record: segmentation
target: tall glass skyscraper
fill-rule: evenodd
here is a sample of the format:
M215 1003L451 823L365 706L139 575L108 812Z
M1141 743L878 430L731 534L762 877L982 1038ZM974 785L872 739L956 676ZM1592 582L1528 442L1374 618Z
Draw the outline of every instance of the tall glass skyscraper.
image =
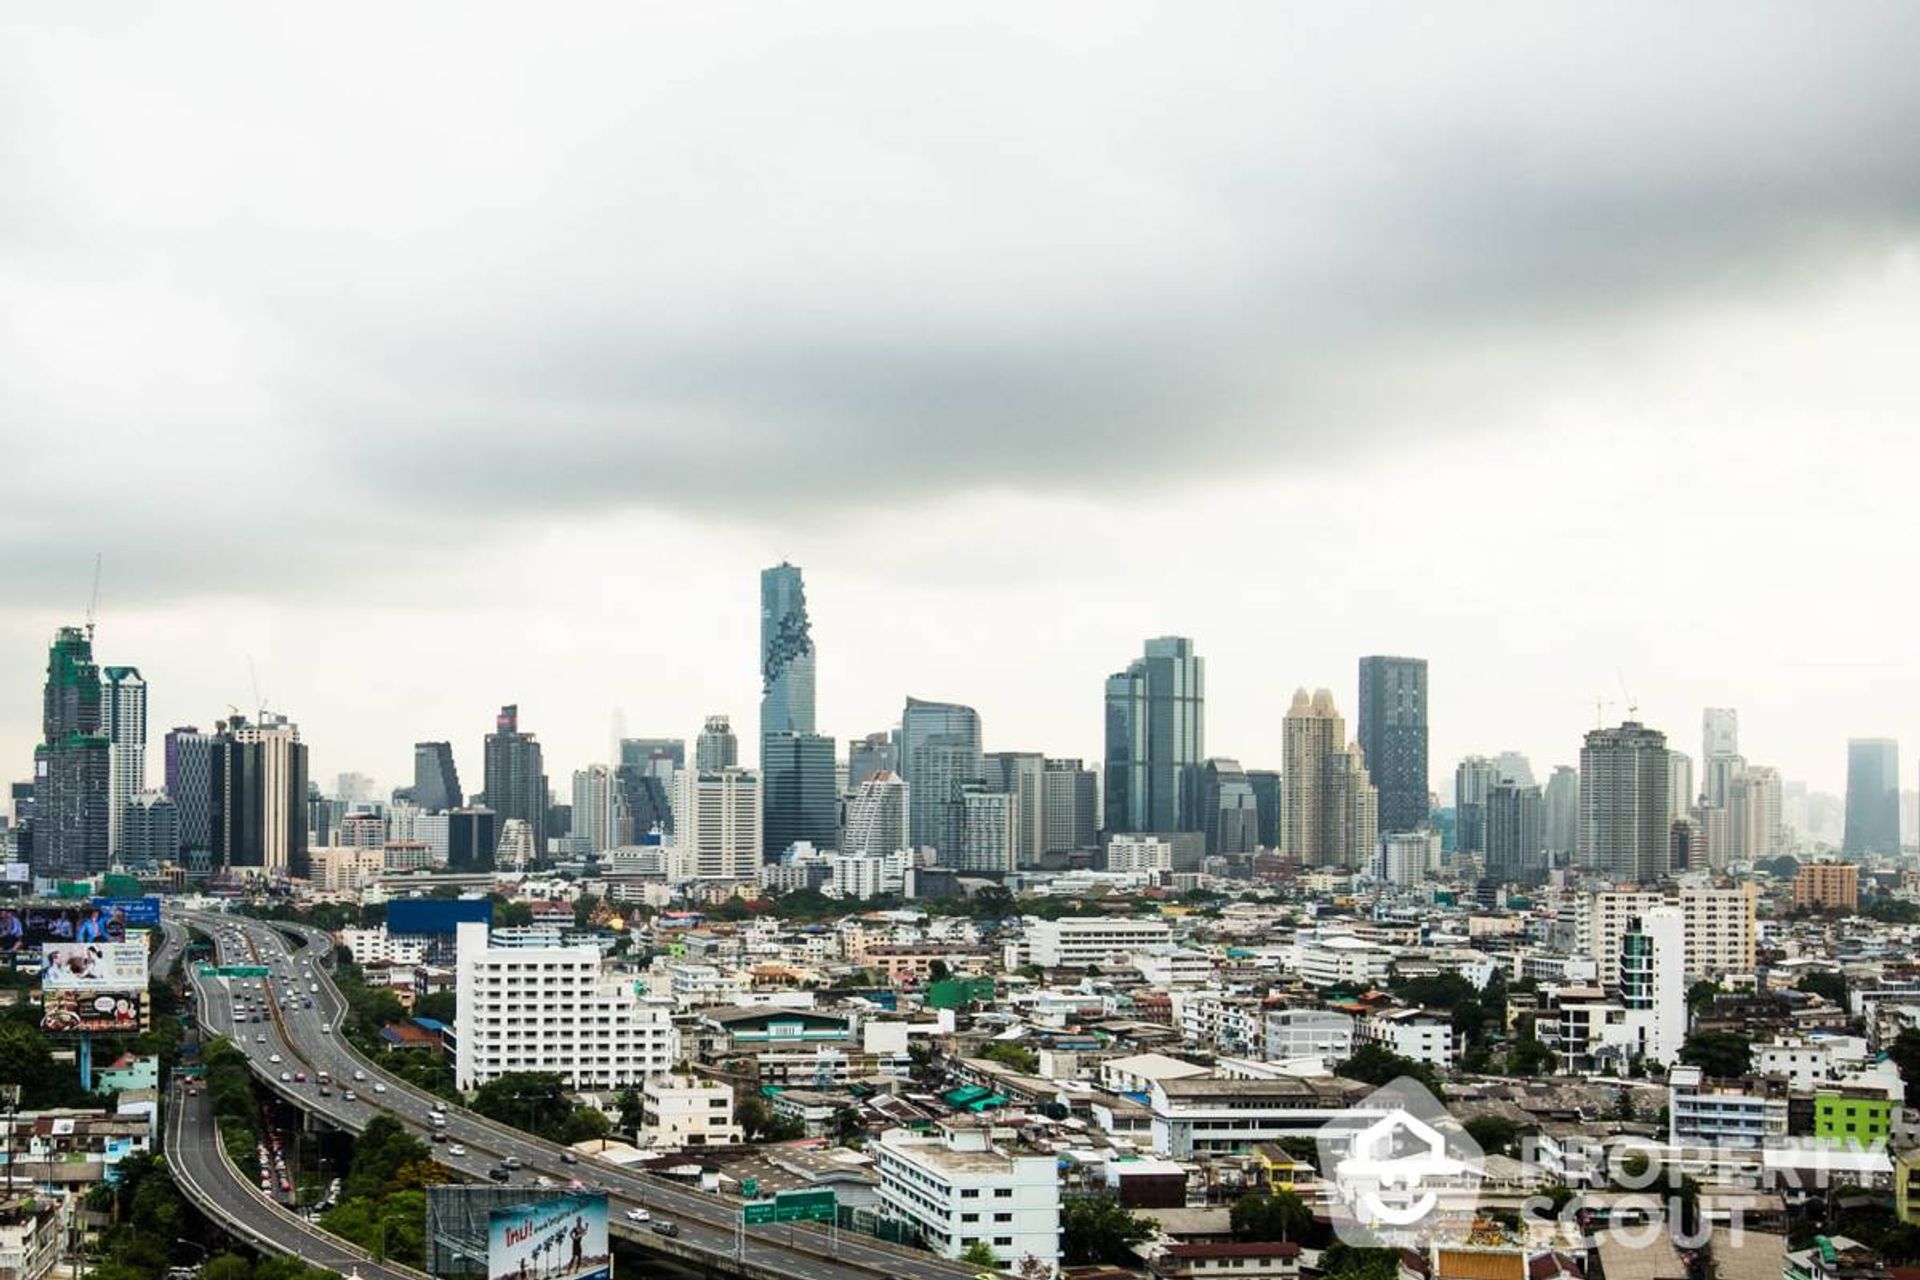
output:
M35 876L73 878L107 870L110 856L109 832L111 741L103 732L102 682L93 655L90 629L61 627L50 647L43 705L44 743L36 750L34 811L31 860Z
M762 668L761 736L784 733L812 734L815 730L815 651L811 638L801 569L784 562L761 572L761 621L760 648Z
M959 785L981 779L983 771L980 719L975 709L964 705L908 698L902 714L899 771L909 784L909 838L914 849L929 846L950 853L953 840L950 807L959 801Z
M1146 641L1144 656L1107 680L1105 693L1106 792L1105 799L1106 829L1109 833L1205 831L1206 824L1201 802L1201 768L1204 757L1204 663L1187 637L1161 637Z
M1875 853L1896 854L1900 851L1898 743L1891 739L1851 739L1848 745L1848 773L1843 850L1848 856Z
M137 667L111 666L102 669L101 732L109 741L108 843L112 860L124 863L128 854L124 828L128 809L147 786L145 773L148 733L147 686Z
M501 826L515 818L527 823L536 857L546 855L548 790L541 747L534 734L518 730L517 704L503 705L496 719L495 731L485 737L483 745L484 804L497 814Z
M464 800L450 743L445 741L417 742L414 747L414 764L413 803L428 812L450 811L462 807Z
M763 860L773 862L796 842L808 841L818 850L832 850L838 842L839 812L835 739L820 734L792 732L767 734L762 740L761 778L764 788L762 846Z
M1428 736L1428 690L1427 663L1425 659L1376 655L1360 658L1357 735L1367 769L1378 794L1379 830L1385 833L1409 832L1427 826L1429 817Z

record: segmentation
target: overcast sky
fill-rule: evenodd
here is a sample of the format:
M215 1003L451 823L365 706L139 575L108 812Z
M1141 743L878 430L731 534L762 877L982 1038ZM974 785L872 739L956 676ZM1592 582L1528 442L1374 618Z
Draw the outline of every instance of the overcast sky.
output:
M1431 659L1435 783L1464 752L1522 749L1543 772L1627 702L1697 755L1702 705L1737 706L1749 758L1839 791L1849 735L1896 735L1920 750L1915 477L1920 474L1920 7L1892 4L1060 5L14 6L0 33L0 777L29 774L47 639L84 612L95 551L105 553L98 654L152 681L153 734L254 703L253 687L301 724L323 786L344 769L405 783L414 739L452 738L469 789L496 705L517 700L556 778L607 754L613 730L692 737L709 711L757 724L757 569L785 557L806 568L818 647L821 730L844 737L890 726L906 693L976 704L991 747L1099 757L1101 681L1154 634L1191 634L1209 663L1208 751L1275 768L1292 689L1328 685L1351 718L1358 655L1402 651Z

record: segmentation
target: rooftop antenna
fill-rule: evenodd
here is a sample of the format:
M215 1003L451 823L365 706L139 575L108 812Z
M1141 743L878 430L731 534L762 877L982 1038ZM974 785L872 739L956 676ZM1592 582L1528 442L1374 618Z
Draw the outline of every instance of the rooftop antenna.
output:
M85 617L86 638L91 642L94 636L101 577L102 553L97 552L94 566L90 598Z

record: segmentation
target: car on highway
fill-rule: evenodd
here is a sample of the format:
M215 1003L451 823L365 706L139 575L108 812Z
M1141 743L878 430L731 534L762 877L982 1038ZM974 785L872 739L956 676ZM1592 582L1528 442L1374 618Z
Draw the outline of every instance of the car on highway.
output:
M678 1225L672 1221L662 1220L656 1220L651 1223L651 1230L657 1234L666 1237L677 1237L680 1233Z
M267 1037L263 1034L258 1034L256 1037L256 1043L263 1044L267 1043Z
M448 1155L455 1157L463 1157L467 1155L467 1149L461 1144L455 1143L448 1147Z
M488 1170L488 1176L490 1180L503 1183L509 1181L512 1173L504 1167L494 1166Z
M448 1135L442 1131L436 1131L431 1134L431 1142L438 1144L443 1144L449 1142Z
M626 1212L626 1218L630 1221L636 1223L645 1223L650 1221L651 1216L648 1210L641 1208L634 1208Z
M363 1070L357 1069L352 1072L352 1078L357 1082L364 1081L368 1078Z
M387 1092L387 1087L384 1083L376 1082L374 1085L374 1093L383 1094Z
M521 1162L518 1157L511 1155L506 1155L501 1162L502 1166L510 1170L521 1168Z
M571 1151L562 1151L559 1157L562 1163L569 1164L576 1164L580 1161L578 1155Z
M292 1082L292 1073L288 1071L282 1071L279 1077L282 1082Z
M331 1034L331 1024L322 1024L321 1029L322 1034Z
M344 1100L349 1101L358 1101L358 1094L352 1089L346 1089L343 1093Z
M294 1077L295 1083L299 1083L302 1084L307 1083L307 1076L302 1072L297 1072Z

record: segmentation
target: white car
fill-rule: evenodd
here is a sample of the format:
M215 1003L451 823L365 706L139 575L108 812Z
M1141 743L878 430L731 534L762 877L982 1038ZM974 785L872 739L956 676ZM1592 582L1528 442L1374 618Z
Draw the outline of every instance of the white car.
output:
M636 1208L627 1211L626 1216L627 1220L637 1223L645 1223L651 1220L649 1211L643 1208Z
M351 1077L356 1081L363 1081L367 1079L365 1072L356 1068Z
M387 1086L383 1083L376 1082L374 1085L374 1092L377 1093L384 1094L387 1090Z
M258 1034L256 1037L256 1043L263 1044L267 1043L267 1037L263 1034Z
M331 1034L331 1024L323 1024L321 1030L323 1034Z
M449 1146L448 1151L449 1155L455 1157L463 1157L468 1153L464 1145L455 1143Z
M279 1065L283 1060L280 1054L275 1053L271 1055L269 1060L271 1064Z

